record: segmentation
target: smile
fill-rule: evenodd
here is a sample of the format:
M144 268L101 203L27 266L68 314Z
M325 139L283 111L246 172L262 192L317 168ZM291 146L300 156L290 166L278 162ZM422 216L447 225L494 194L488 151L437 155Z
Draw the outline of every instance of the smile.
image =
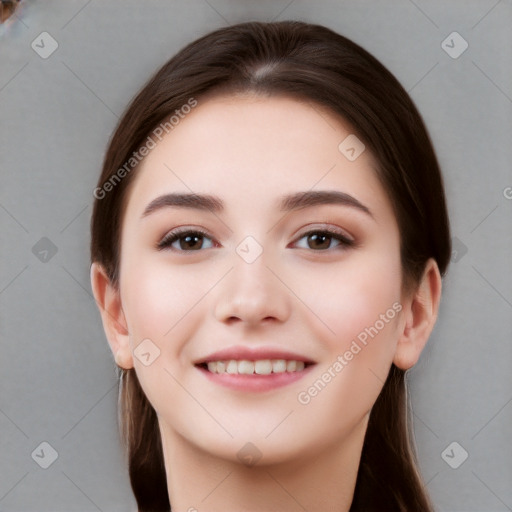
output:
M238 392L260 392L271 391L291 384L305 377L316 364L297 360L272 359L250 360L229 360L211 361L194 365L210 382Z
M279 359L271 360L267 359L257 360L236 360L232 359L230 360L210 361L201 365L211 373L218 374L260 375L266 375L290 372L300 372L304 370L307 364L303 361Z
M234 345L209 354L194 362L194 366L212 383L238 391L251 392L269 391L284 386L288 385L301 379L311 371L316 362L299 352L293 352L278 346L262 346L252 347L240 345Z

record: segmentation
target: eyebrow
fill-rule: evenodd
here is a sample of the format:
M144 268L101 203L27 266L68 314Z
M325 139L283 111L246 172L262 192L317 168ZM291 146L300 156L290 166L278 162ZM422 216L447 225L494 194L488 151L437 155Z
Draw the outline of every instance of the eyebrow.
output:
M351 195L343 192L331 190L324 191L313 191L299 192L288 195L282 197L278 203L280 211L287 212L321 205L334 204L350 207L365 213L373 218L373 215L369 208ZM219 213L224 210L224 204L222 200L216 196L190 193L169 193L156 198L149 203L143 212L142 217L146 217L152 213L166 207L173 207L194 209Z

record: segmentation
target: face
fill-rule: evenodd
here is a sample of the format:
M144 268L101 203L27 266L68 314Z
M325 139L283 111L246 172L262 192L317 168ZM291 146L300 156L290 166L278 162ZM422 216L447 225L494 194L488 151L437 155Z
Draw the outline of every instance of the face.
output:
M377 164L368 149L351 161L338 147L352 132L348 124L318 106L283 97L266 98L251 95L212 98L200 103L168 133L145 158L130 188L122 226L119 294L136 372L145 393L158 414L162 434L213 455L236 461L239 450L251 441L264 464L342 447L358 429L365 428L368 414L386 379L403 326L401 270L398 227L390 202L375 172ZM194 193L193 199L174 196Z

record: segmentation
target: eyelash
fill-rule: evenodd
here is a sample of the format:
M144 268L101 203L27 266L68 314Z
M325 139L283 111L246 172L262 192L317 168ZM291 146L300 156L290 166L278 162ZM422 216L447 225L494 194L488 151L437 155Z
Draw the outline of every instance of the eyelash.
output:
M181 230L175 230L168 233L164 237L157 245L157 250L164 250L171 247L173 243L186 235L196 235L213 240L206 232L199 229L185 229ZM321 235L325 235L329 238L334 239L340 242L336 247L342 247L346 248L355 246L355 241L349 238L341 232L333 229L313 229L302 234L297 240L297 241L314 234ZM334 250L330 248L328 249L319 249L321 250L308 249L314 252L326 252ZM170 249L179 252L200 252L196 250Z

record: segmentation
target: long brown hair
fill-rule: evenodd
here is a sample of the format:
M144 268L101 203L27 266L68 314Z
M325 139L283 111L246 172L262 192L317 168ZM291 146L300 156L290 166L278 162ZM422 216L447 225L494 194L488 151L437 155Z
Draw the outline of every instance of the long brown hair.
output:
M392 203L400 230L403 285L408 288L417 284L429 258L434 258L443 276L446 270L451 252L449 224L441 173L430 139L421 117L410 98L394 76L375 58L355 43L325 27L296 21L270 23L250 22L219 29L192 42L167 62L148 82L132 101L119 122L108 147L98 184L91 225L91 261L102 264L114 286L118 286L120 228L127 189L138 167L127 170L126 165L156 127L193 98L199 102L209 93L255 92L264 95L284 95L322 105L348 122L379 163L378 175ZM407 402L405 372L393 364L383 388L372 409L362 451L351 512L373 510L432 512L432 507L418 471ZM120 370L120 428L128 460L131 484L140 512L169 511L170 507L161 442L156 413L144 394L134 370Z

